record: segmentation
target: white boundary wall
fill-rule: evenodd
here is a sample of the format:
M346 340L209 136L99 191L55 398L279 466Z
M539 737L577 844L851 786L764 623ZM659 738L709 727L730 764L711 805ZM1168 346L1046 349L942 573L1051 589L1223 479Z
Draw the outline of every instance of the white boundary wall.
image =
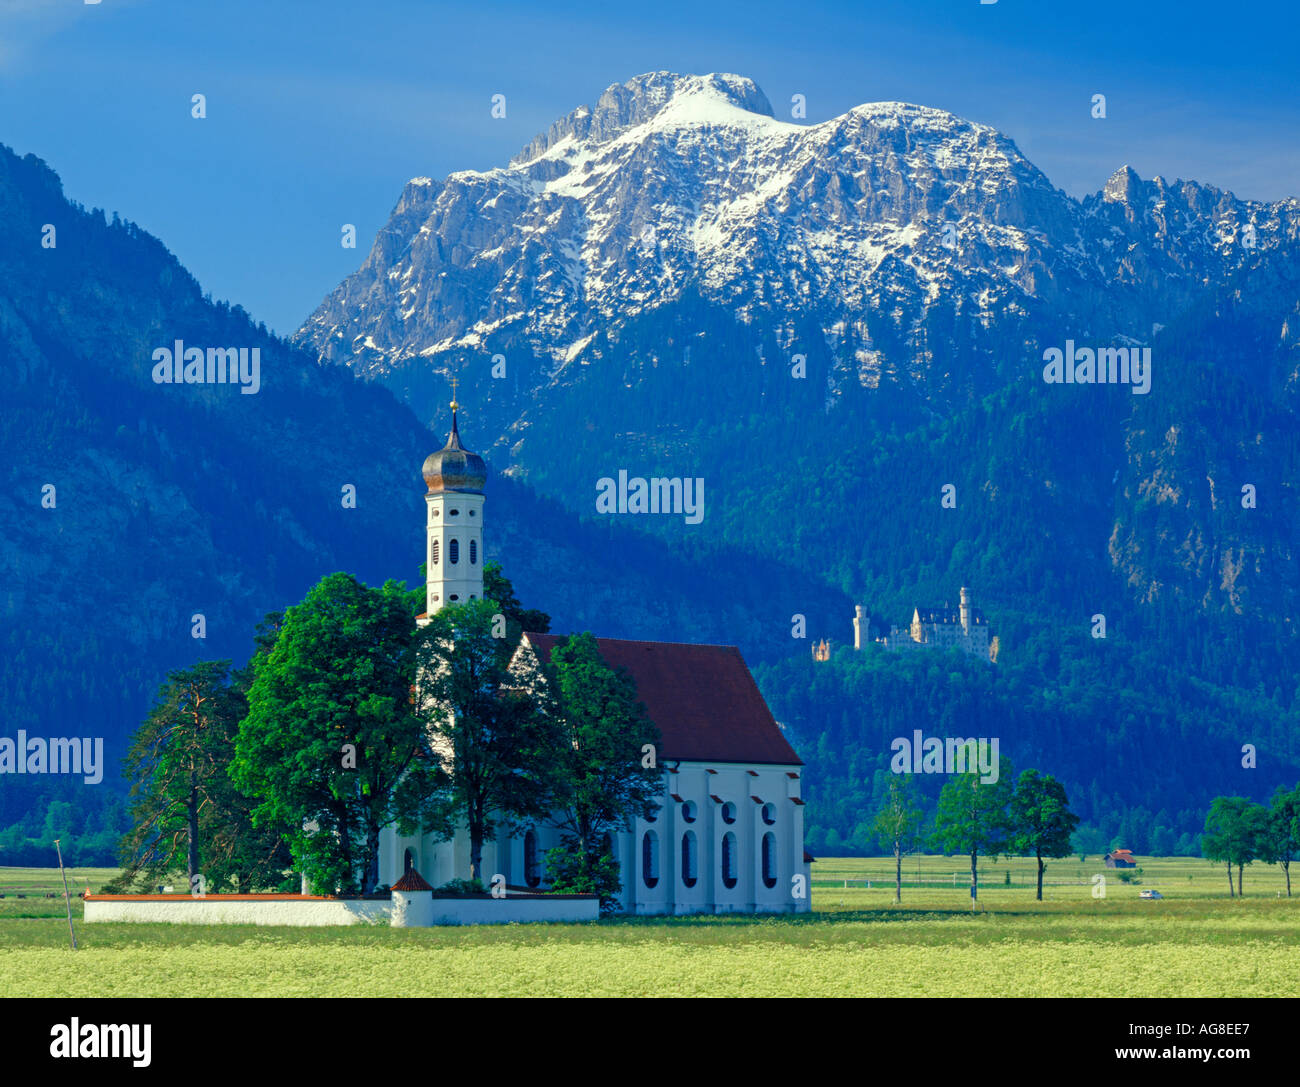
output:
M92 896L85 898L85 921L211 924L243 924L296 926L330 926L388 922L392 916L392 901L384 899L339 899L308 897L264 898L240 896L208 896L203 898L181 897ZM460 897L433 899L432 925L485 924L597 921L600 901L593 896L512 896L502 899Z

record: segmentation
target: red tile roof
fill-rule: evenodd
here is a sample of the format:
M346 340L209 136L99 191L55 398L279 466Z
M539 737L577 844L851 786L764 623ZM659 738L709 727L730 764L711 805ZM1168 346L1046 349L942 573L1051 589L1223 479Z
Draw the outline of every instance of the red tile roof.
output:
M433 887L424 880L413 867L391 886L391 890L407 892L420 891L432 891Z
M625 669L635 683L639 697L662 736L658 759L743 763L803 765L772 716L738 649L733 646L705 645L598 638L596 643L604 660L613 667ZM548 664L551 651L561 635L524 633L544 664Z

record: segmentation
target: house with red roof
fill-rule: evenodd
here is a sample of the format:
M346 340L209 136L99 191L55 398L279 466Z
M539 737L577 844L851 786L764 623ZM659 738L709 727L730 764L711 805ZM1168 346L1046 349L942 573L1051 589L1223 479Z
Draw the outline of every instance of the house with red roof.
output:
M737 647L597 638L599 653L610 666L626 671L661 738L655 756L662 773L662 791L654 815L608 837L608 846L620 864L622 911L639 914L750 912L801 912L809 910L810 857L803 847L803 764L773 717ZM425 461L426 505L427 616L448 604L482 598L482 540L485 468L482 458L462 447L453 402L452 429L446 446ZM381 835L380 882L392 884L414 869L435 885L469 876L469 840L463 828L445 842L426 836L403 836L390 826ZM560 843L561 833L555 824L543 820L512 837L484 843L484 871L504 876L506 885L545 890L545 851ZM544 675L558 634L524 633L514 658L521 669Z

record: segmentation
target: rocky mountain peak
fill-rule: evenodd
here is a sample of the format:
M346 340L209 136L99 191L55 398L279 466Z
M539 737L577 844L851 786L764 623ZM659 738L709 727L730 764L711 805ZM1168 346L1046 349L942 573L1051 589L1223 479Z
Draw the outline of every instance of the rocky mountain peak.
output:
M733 74L681 75L664 70L639 75L621 84L612 84L599 97L594 106L582 105L559 120L545 133L538 136L512 160L511 165L519 165L533 160L564 139L605 141L625 130L651 121L671 105L686 112L708 111L710 106L737 109L769 118L774 117L771 104L762 90L751 79Z
M1130 166L1126 164L1116 171L1106 182L1103 188L1103 199L1107 202L1131 204L1136 200L1142 185L1141 179L1135 170Z

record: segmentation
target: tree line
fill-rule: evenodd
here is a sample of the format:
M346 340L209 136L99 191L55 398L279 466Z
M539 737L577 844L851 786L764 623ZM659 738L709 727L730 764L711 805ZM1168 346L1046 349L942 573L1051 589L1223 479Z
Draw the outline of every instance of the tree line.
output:
M945 784L939 794L933 833L923 835L924 814L918 805L912 775L895 775L890 781L873 825L874 833L891 849L895 862L895 902L901 902L902 857L926 845L943 853L967 855L970 861L972 901L978 897L977 861L980 856L1033 855L1037 863L1037 900L1041 900L1046 860L1068 856L1072 849L1071 838L1079 819L1070 809L1065 789L1054 777L1028 768L1013 782L1010 763L1003 758L996 780L985 782L979 772L957 773ZM977 764L973 750L968 765Z
M1202 842L1203 855L1211 861L1225 863L1227 870L1230 895L1242 896L1242 869L1257 860L1281 866L1285 879L1287 897L1291 897L1290 864L1300 850L1300 782L1292 789L1278 788L1267 806L1239 796L1215 798L1207 815ZM1237 868L1237 890L1233 890L1232 869Z
M890 741L919 728L932 735L1001 736L1001 750L1018 766L1050 767L1067 789L1081 824L1074 838L1077 850L1097 854L1118 845L1154 855L1201 856L1205 815L1214 797L1242 792L1260 801L1297 778L1300 711L1281 711L1262 693L1216 688L1162 660L1160 644L1142 644L1113 629L1107 639L1092 639L1087 632L998 620L1003 653L995 666L953 650L895 654L870 644L859 652L840 643L826 662L813 661L806 649L777 664L755 664L755 678L808 768L807 845L814 854L867 856L878 849L869 821L882 802L889 779ZM1258 769L1242 769L1242 738L1248 736L1262 754ZM924 778L915 783L933 808L941 782Z
M379 832L387 826L444 840L464 825L470 841L470 890L483 890L483 845L535 821L550 820L561 830L561 843L546 855L552 891L599 894L605 911L615 908L621 880L605 835L653 811L660 773L644 750L660 741L629 676L606 665L590 633L559 641L545 664L517 651L523 629L549 630L549 616L522 608L498 563L484 566L484 599L446 607L417 625L425 594L393 581L371 589L344 572L327 576L297 605L267 616L256 634L254 655L243 670L212 660L170 673L128 753L133 826L122 842L123 871L110 890L141 888L180 868L201 891L293 890L296 872L318 893L369 894L379 887Z
M902 857L925 846L947 855L958 854L970 857L971 899L978 898L977 863L979 856L1034 856L1037 867L1036 899L1041 900L1046 861L1069 856L1079 819L1070 809L1065 787L1053 777L1028 768L1013 783L1009 761L1002 759L997 781L985 782L978 771L954 774L939 793L932 832L924 833L925 814L917 802L917 791L911 775L893 775L870 829L895 859L895 902L901 902ZM1230 896L1242 896L1242 869L1257 860L1282 867L1288 897L1292 896L1289 866L1300 851L1300 786L1278 789L1267 806L1242 797L1216 797L1206 817L1202 848L1205 858L1227 866ZM1234 891L1232 873L1234 865L1238 873Z

